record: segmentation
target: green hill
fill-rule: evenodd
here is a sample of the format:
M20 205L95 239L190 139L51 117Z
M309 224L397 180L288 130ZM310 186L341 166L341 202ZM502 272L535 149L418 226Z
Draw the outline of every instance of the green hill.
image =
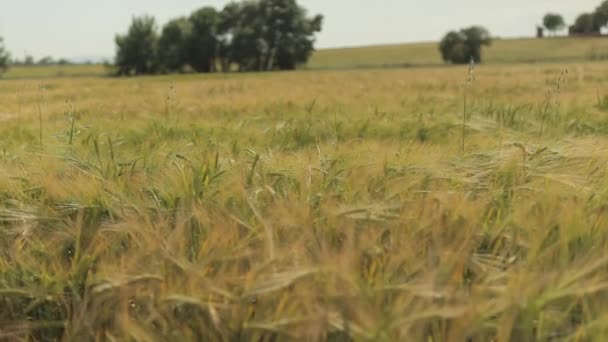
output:
M107 74L107 71L103 65L96 64L86 65L50 65L40 66L36 65L32 66L14 66L9 69L7 73L3 75L3 78L10 79L44 78L61 77L71 77L94 76L98 76Z
M484 63L524 63L595 60L608 59L608 38L575 38L562 37L558 38L532 39L496 39L491 46L484 49ZM316 52L306 67L312 69L360 68L369 67L412 66L437 65L443 63L438 48L438 43L425 43L384 45L350 48L322 49Z

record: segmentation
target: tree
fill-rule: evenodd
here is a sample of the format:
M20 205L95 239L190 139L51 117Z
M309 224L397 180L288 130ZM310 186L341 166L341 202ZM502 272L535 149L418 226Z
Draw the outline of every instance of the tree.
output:
M447 62L462 64L466 64L467 59L467 55L465 45L466 38L461 32L449 31L443 38L440 43L439 49L442 55L443 60Z
M6 50L4 46L3 40L0 36L0 72L4 72L9 69L10 61L10 56L8 52Z
M549 13L545 15L543 19L543 23L544 27L555 35L557 31L564 29L566 25L564 19L561 15L553 13Z
M30 55L26 55L24 60L24 64L30 66L30 65L34 65L35 64L34 57Z
M217 28L218 32L219 54L221 69L225 72L230 71L232 64L239 60L239 53L247 54L249 48L238 45L243 34L243 26L248 25L242 21L248 9L255 8L254 4L250 2L241 3L231 2L225 6L219 14ZM255 15L250 18L255 21Z
M223 20L219 22L224 26L219 26L224 33L225 43L223 50L223 55L224 63L235 63L238 67L239 71L263 70L262 55L266 48L266 43L262 37L264 26L264 20L259 3L251 1L246 2L229 4L222 12Z
M268 46L264 60L266 69L270 70L274 69L287 70L295 69L297 64L306 62L314 49L314 34L321 31L323 18L320 14L311 18L307 18L306 10L298 5L295 0L261 0L260 5L265 16L265 28L267 28L264 38Z
M36 63L39 65L50 65L55 64L55 63L54 59L50 56L46 56L42 58Z
M299 6L295 0L261 0L259 1L248 1L238 4L234 3L225 7L220 16L220 32L222 36L222 51L229 61L238 65L240 70L244 71L253 70L288 70L295 69L298 64L307 62L314 48L315 34L321 31L323 19L321 15L308 18L306 9Z
M596 15L591 13L585 13L580 15L576 19L572 29L574 33L582 34L593 33L600 33L600 27L596 19Z
M605 0L597 7L594 13L594 17L595 25L599 28L606 26L608 23L608 0Z
M454 31L447 33L441 41L439 47L442 57L444 61L456 64L466 64L472 59L477 63L481 63L482 59L482 47L491 45L491 38L490 34L485 28L477 26L473 26L468 28L462 29L458 32Z
M181 71L184 66L188 64L188 53L187 46L192 34L192 26L190 22L187 18L179 18L170 21L164 26L158 43L158 62L162 71L172 72Z
M127 33L123 36L117 35L115 40L117 47L117 51L115 59L115 64L119 75L134 75L148 74L156 72L158 68L157 61L157 53L158 39L157 28L154 17L144 16L142 17L134 17L131 25Z
M211 7L204 7L191 14L189 21L191 25L191 34L186 43L187 59L188 63L198 72L214 72L219 52L219 42L217 37L219 16L217 11Z

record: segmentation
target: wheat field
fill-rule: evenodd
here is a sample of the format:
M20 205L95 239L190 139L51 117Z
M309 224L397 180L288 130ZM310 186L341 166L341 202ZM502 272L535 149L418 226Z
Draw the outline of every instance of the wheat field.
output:
M536 340L601 341L608 337L608 115L608 63L572 63L566 64L476 66L473 79L465 67L197 76L191 75L118 79L93 77L5 80L0 85L0 340L47 341L294 341L529 341Z

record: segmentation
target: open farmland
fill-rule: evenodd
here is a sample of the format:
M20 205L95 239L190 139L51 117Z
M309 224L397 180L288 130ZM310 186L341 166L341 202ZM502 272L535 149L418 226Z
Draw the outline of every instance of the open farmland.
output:
M558 38L532 39L498 39L493 41L491 46L484 48L484 62L492 64L555 62L575 62L591 60L608 60L608 40L600 38L580 38L560 37ZM314 53L306 68L314 69L400 67L405 66L435 66L443 64L438 48L437 43L433 42L423 43L399 44L349 48L323 49Z
M300 66L301 69L316 70L414 67L418 66L435 67L444 65L436 42L431 42L342 48L322 49L315 51L307 64ZM596 38L575 38L562 37L558 38L534 39L513 39L495 40L490 47L484 48L484 61L488 64L542 63L600 61L608 59L608 39ZM8 79L33 79L63 77L90 77L107 75L112 70L100 65L69 65L35 66L15 66L2 76Z
M73 64L71 65L53 65L43 66L39 65L27 66L15 66L10 68L2 77L8 79L37 79L44 78L67 77L101 76L108 74L108 70L102 65L96 64Z
M318 71L266 74L146 77L127 79L93 78L58 78L2 81L0 91L0 339L47 340L248 340L411 341L601 340L607 335L608 295L608 63L479 66L469 83L466 66L399 70Z

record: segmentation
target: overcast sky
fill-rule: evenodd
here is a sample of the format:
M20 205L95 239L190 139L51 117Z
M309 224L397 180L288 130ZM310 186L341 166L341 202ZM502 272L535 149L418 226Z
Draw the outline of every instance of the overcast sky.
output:
M486 26L494 36L507 37L531 36L544 13L552 11L562 14L570 24L579 13L593 10L602 0L371 0L299 0L298 2L312 13L325 15L324 31L318 36L317 48L422 41L437 41L448 30L474 24ZM114 56L114 34L126 31L133 15L149 14L155 16L161 25L171 18L188 14L193 10L206 5L211 5L220 8L229 0L5 0L3 9L0 13L0 36L4 36L6 46L14 56L21 57L26 53L38 58L47 55L55 57Z

